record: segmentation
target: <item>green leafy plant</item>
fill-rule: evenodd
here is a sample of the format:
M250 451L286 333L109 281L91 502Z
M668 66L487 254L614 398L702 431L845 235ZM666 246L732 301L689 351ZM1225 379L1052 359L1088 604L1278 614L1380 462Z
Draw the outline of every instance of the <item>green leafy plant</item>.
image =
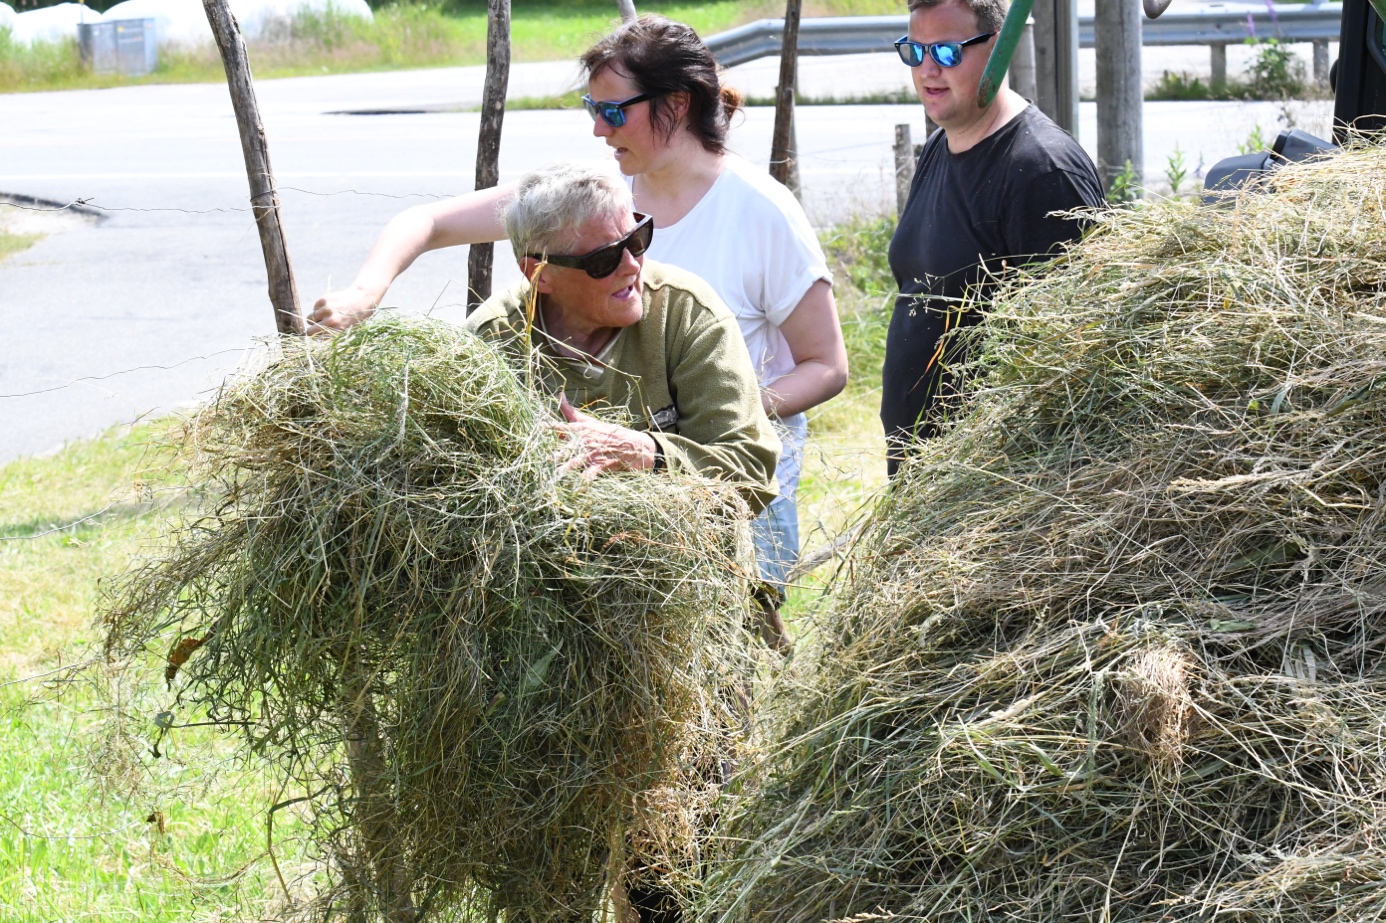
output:
M1108 194L1109 201L1114 204L1123 204L1132 203L1140 199L1142 192L1139 182L1139 178L1131 161L1127 160L1122 169L1112 180Z
M1303 95L1306 83L1306 72L1303 62L1297 57L1289 46L1274 38L1259 42L1249 39L1249 43L1257 46L1256 55L1249 68L1249 77L1243 89L1243 96L1247 98L1268 99L1291 99Z
M1187 165L1182 151L1177 142L1174 149L1168 156L1165 171L1165 177L1170 187L1171 196L1177 198L1180 193L1180 189L1188 174Z
M1145 99L1149 101L1181 101L1204 100L1218 98L1219 94L1199 77L1185 72L1174 72L1166 70L1161 75L1159 79L1145 94Z
M1258 121L1251 130L1245 142L1238 145L1238 153L1247 154L1262 151L1269 149L1269 144L1264 135L1262 127Z

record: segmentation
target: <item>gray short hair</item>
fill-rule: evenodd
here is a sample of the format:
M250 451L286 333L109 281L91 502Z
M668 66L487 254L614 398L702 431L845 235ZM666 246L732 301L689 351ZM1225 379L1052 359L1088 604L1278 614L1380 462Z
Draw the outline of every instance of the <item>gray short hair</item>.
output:
M506 233L518 258L528 253L562 253L573 244L578 228L594 219L629 213L633 210L631 190L613 169L590 163L560 162L534 171L521 178L515 197L503 212Z
M1008 5L1006 0L909 0L908 8L911 13L919 9L938 7L951 2L956 2L972 11L975 17L979 29L983 32L998 32L1003 25Z

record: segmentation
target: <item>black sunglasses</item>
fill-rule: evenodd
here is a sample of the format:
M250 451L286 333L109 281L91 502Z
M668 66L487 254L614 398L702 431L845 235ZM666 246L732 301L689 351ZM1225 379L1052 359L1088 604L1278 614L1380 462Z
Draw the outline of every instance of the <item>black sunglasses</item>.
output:
M533 259L546 260L550 265L583 270L592 278L599 279L609 276L619 267L627 250L637 259L646 252L652 241L654 230L652 217L636 213L637 225L629 234L617 241L580 256L527 254Z
M940 67L951 68L961 65L963 55L962 48L983 42L994 36L996 32L987 32L960 42L921 43L912 41L906 35L896 41L894 45L902 61L911 68L921 66L927 53Z
M594 122L600 117L604 121L612 128L619 128L624 126L626 119L625 108L632 105L657 98L663 94L656 93L652 94L640 94L619 102L605 101L594 101L590 95L584 95L582 99L584 106Z

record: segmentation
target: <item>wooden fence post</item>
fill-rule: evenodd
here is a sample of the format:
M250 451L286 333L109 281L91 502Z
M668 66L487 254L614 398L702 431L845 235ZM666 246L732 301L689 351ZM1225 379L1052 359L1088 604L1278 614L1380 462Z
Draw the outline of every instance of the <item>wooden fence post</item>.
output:
M204 9L221 53L240 134L251 192L252 208L261 239L278 332L303 336L307 331L299 304L290 259L282 228L265 133L259 114L243 37L226 0L203 0ZM369 699L368 684L358 675L345 680L355 698L344 721L343 734L359 809L358 830L373 880L366 889L375 896L387 923L412 923L418 916L411 899L412 881L402 859L390 848L388 836L395 826L381 752L382 748Z
M1036 69L1036 105L1057 124L1074 137L1078 138L1078 111L1079 99L1077 65L1079 42L1076 0L1037 0L1034 10L1034 42Z
M267 271L269 295L275 314L276 328L280 334L305 335L305 321L300 307L290 258L280 217L280 202L275 187L264 128L259 113L244 41L226 0L203 0L204 9L218 46L223 63L238 127L249 184L252 211L260 238Z
M1011 89L1026 99L1034 102L1038 95L1034 37L1034 22L1031 18L1026 24L1016 49L1008 75Z
M770 172L773 178L790 188L796 196L801 194L794 138L795 85L797 76L798 38L802 0L787 0L784 22L779 80L776 96L776 110L770 162Z
M499 180L499 157L510 62L510 0L488 0L487 70L484 88L476 163L475 188L479 190L496 186ZM494 246L490 243L470 245L468 257L468 314L491 296Z
M912 182L916 164L913 155L913 148L911 128L908 123L895 124L895 139L893 147L897 209L897 220L902 215Z
M1095 29L1097 64L1098 168L1105 186L1110 189L1114 179L1130 165L1132 191L1137 191L1143 181L1143 93L1141 59L1142 47L1142 7L1139 0L1101 0L1095 8Z
M621 18L623 22L628 22L637 18L637 12L633 0L617 0L617 5Z

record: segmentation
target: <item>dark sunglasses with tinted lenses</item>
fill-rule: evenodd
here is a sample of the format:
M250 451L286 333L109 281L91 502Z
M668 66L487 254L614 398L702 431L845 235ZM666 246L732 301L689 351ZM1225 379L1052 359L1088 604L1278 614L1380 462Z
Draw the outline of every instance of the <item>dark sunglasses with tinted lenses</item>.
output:
M927 53L939 67L948 68L956 67L962 62L963 48L989 40L996 32L987 32L960 42L921 43L912 41L906 35L896 41L894 45L902 61L911 68L921 66Z
M629 106L656 98L663 94L640 94L619 102L607 101L594 101L590 95L584 95L582 99L584 106L594 122L600 117L604 121L612 128L622 128L626 121L625 108Z
M528 254L532 259L545 260L551 265L582 270L596 280L612 275L621 264L625 251L629 250L632 256L638 258L646 252L652 241L654 230L652 217L636 213L637 225L628 235L615 242L580 256Z

